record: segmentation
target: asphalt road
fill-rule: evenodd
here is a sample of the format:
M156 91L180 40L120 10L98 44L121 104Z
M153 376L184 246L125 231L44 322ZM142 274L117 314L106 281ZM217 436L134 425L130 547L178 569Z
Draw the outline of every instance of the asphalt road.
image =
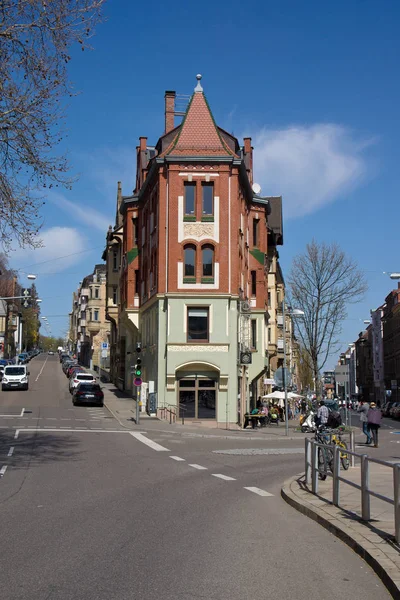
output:
M354 600L388 599L388 593L369 567L348 548L318 525L289 507L279 496L282 480L302 470L302 442L262 442L186 437L163 431L128 432L105 409L73 408L66 381L56 357L41 356L30 362L31 379L29 392L0 392L0 519L1 523L0 552L1 597L10 600L132 600L189 600L200 597L211 600L298 599L320 600L335 597L348 597Z

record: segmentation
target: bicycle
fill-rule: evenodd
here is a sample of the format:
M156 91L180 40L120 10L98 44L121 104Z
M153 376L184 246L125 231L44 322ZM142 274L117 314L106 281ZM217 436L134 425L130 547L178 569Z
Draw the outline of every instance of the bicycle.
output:
M342 433L344 433L344 427L339 427L336 434L332 432L331 437L331 443L334 444L347 451L348 448L346 443L342 439ZM342 466L344 470L349 470L350 462L348 453L340 451L340 458ZM337 430L332 430L335 431Z
M319 443L323 445L323 447L318 447L318 470L320 479L324 481L327 477L328 471L328 467L333 473L333 461L334 457L332 447L330 443L329 436L329 431L324 428L324 426L320 426L316 429L314 440Z

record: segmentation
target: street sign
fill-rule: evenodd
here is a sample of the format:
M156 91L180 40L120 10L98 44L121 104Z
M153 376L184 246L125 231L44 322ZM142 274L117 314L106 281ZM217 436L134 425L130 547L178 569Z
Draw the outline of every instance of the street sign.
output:
M136 387L140 387L142 384L142 379L139 377L135 377L133 382Z
M102 348L103 350L107 350L109 348L109 344L107 342L103 342L102 344Z
M291 384L291 376L289 370L282 367L281 367L276 370L276 371L274 375L274 381L276 386L279 387L283 387L284 385L284 378L287 387Z

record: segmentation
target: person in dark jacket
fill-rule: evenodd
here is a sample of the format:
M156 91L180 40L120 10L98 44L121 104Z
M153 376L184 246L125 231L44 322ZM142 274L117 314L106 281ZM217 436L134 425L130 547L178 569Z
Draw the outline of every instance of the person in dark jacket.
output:
M379 408L378 409L375 402L371 402L370 407L367 414L369 431L371 432L375 448L378 448L378 432L381 425L382 414Z

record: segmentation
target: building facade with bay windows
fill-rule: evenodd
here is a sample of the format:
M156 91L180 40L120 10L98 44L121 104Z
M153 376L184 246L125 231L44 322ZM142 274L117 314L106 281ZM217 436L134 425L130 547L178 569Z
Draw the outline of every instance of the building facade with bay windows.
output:
M142 370L145 387L156 398L158 407L171 406L188 420L221 427L237 425L261 392L268 365L268 240L282 238L282 231L274 233L269 225L270 218L282 228L281 198L261 197L258 185L253 187L253 151L250 138L245 138L242 147L234 136L216 125L198 77L198 82L180 124L175 125L175 92L165 92L165 131L155 146L148 146L146 137L141 137L137 152L136 186L132 195L120 196L119 209L123 220L119 224L122 235L118 316L112 315L117 324L115 346L120 366L115 382L134 392L132 369L135 363L135 344L141 343Z

